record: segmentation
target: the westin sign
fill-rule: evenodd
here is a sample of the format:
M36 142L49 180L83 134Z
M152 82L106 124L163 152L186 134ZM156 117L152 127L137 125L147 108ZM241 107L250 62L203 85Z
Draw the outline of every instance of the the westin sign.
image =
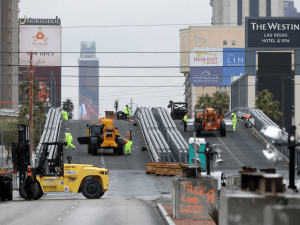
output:
M248 46L246 47L253 48L300 48L300 19L281 18L259 19L251 19L249 18L247 23L248 39Z
M19 21L19 25L59 25L61 24L61 20L57 17L54 19L37 19L27 18L25 15L24 18L20 18Z

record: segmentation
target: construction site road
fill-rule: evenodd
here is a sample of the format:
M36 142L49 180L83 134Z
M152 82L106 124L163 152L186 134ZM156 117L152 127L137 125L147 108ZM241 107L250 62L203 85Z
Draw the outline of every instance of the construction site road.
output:
M160 225L164 224L163 220L154 207L146 202L136 198L126 197L104 197L96 200L80 199L74 198L77 194L71 194L74 199L69 196L67 201L65 196L70 194L58 193L54 193L51 195L46 195L43 199L36 201L32 201L18 200L10 202L0 202L0 224L11 225L21 224L24 225L41 224L45 225L62 224L82 224L97 225L101 224L118 225L123 225L127 224L134 225L151 225L155 224Z
M263 154L262 151L266 146L253 135L251 131L246 129L243 125L244 122L238 121L236 125L236 131L234 132L231 126L226 126L226 137L221 137L219 132L214 133L210 132L202 132L201 137L205 139L205 141L210 143L210 145L215 144L221 144L224 148L224 150L220 157L225 161L221 166L215 168L215 170L226 171L236 171L235 173L240 170L242 166L251 166L258 169L268 168L272 168L274 167L267 159ZM187 132L184 132L183 126L180 120L174 120L175 124L182 135L188 144L190 138L194 136L193 135L194 129L192 125L188 125ZM288 171L288 167L283 165L285 164L281 162L276 166L276 169L281 171L284 173Z

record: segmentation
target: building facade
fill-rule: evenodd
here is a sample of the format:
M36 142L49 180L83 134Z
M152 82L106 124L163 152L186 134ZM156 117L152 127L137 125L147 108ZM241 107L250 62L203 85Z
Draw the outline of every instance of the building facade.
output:
M212 26L245 26L245 17L284 17L284 0L221 0L223 1L217 0L211 0L210 4L212 8Z
M217 91L225 91L229 93L230 89L230 85L231 75L235 76L240 75L242 70L244 70L243 64L244 60L242 56L244 54L243 49L245 46L245 31L244 27L225 27L221 26L207 27L208 26L198 27L195 26L180 30L180 65L181 67L180 72L185 76L185 93L184 91L185 100L188 104L188 108L190 113L192 112L197 102L199 96L207 94L211 95ZM237 62L240 66L237 71L232 70L231 66L237 66ZM204 53L199 58L199 52ZM211 60L215 60L215 62L210 62Z
M294 3L294 1L292 0L285 0L284 3L284 16L287 17L300 17L300 12L297 11L297 8L295 8Z
M80 47L80 52L81 52L79 60L78 58L79 70L79 119L84 120L94 120L98 121L99 117L99 60L96 56L96 41L82 41Z
M18 109L18 100L19 96L18 89L18 69L19 57L17 53L19 44L18 35L18 1L10 0L1 0L0 3L0 60L1 60L0 69L1 76L0 81L0 102L15 102L11 104L0 105L0 108L5 109Z

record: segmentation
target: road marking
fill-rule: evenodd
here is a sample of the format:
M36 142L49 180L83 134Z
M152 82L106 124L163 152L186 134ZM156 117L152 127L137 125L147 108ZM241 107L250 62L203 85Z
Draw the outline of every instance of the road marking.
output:
M102 154L101 156L101 164L104 169L105 167L104 156Z
M240 166L244 166L244 164L240 161L239 160L230 150L222 140L220 137L215 134L218 139L224 147L229 153L240 165Z
M73 205L72 208L75 208Z
M63 219L61 218L57 219L59 220Z
M106 191L103 196L104 197L106 197L108 192L109 191Z

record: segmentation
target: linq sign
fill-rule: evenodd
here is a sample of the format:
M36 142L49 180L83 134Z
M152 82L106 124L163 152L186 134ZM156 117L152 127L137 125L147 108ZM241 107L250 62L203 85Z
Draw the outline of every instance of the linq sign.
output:
M296 18L295 19L289 18L285 18L279 19L277 18L273 19L248 19L247 25L246 36L248 32L248 46L246 47L253 48L289 48L291 49L296 48L300 48L300 43L299 39L300 35L300 19Z

